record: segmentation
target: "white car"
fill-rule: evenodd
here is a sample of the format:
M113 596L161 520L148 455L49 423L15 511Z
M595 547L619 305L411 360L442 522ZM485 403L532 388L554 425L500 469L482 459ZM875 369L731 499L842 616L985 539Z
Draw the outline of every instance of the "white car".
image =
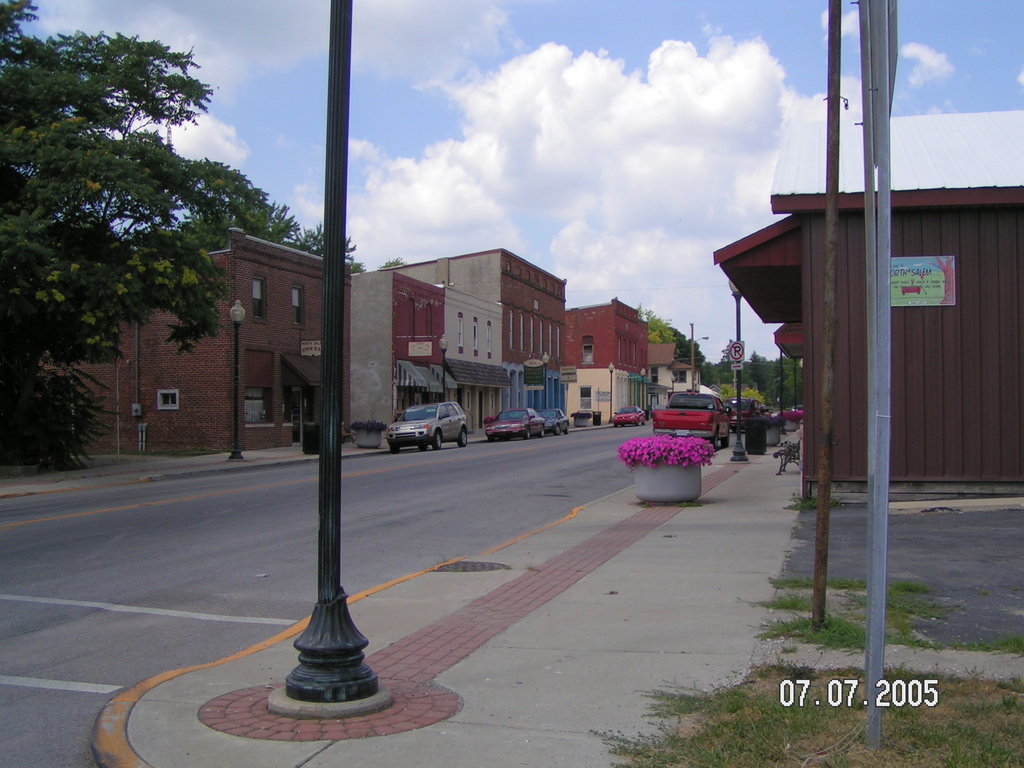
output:
M435 450L441 449L443 442L454 442L460 447L465 447L468 443L468 431L465 413L457 402L443 402L413 406L405 410L384 432L391 453L398 453L403 446L415 445L419 450L424 451L429 447Z

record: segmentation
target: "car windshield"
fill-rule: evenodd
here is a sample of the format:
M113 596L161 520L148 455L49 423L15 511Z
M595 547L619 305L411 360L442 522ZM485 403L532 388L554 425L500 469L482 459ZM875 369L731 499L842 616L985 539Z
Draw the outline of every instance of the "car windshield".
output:
M670 404L670 408L689 409L714 409L714 402L710 397L698 395L697 396L681 397L673 397Z
M438 406L436 405L427 405L410 408L404 411L398 421L415 421L436 419Z
M546 418L558 418L559 416L557 409L546 409L544 410L538 411L538 414Z
M524 410L506 410L499 413L498 420L524 420L527 416L527 412Z
M639 409L635 407L624 407L619 409L615 413L622 414L627 414L636 413Z

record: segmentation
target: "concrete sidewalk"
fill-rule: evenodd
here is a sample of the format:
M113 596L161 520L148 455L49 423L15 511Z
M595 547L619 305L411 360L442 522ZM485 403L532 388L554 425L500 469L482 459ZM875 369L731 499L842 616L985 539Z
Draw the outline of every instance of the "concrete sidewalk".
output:
M700 507L640 506L630 488L573 511L562 522L480 555L464 571L429 571L367 596L352 596L354 623L370 641L366 659L396 701L379 713L341 720L292 719L268 713L267 698L297 663L293 630L262 646L206 667L160 675L116 696L97 721L92 748L103 768L325 767L490 766L600 766L612 762L600 733L645 731L646 692L671 686L702 690L738 681L748 669L758 645L756 636L767 612L757 604L772 597L771 579L781 568L796 513L784 508L799 488L796 472L776 476L777 461L768 456L751 456L749 463L731 463L725 450L705 472Z

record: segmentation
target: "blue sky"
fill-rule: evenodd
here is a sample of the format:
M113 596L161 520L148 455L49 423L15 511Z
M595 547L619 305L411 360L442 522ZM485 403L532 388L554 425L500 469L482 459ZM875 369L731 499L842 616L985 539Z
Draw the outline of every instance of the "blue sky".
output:
M826 3L789 0L355 0L348 230L367 269L396 257L413 262L504 246L567 281L567 307L604 303L613 298L652 309L688 335L690 322L712 360L734 335L734 309L724 276L712 264L712 252L772 222L769 196L779 138L790 121L824 119ZM322 217L328 0L38 0L38 34L84 31L132 34L194 52L200 78L215 89L208 116L198 126L174 132L175 147L185 155L210 157L236 167L309 227ZM1015 110L1024 107L1023 5L999 0L901 0L899 7L900 56L894 104L895 115ZM847 119L859 119L859 47L855 5L845 4L843 95L851 101ZM744 307L743 322L747 348L774 359L772 331Z

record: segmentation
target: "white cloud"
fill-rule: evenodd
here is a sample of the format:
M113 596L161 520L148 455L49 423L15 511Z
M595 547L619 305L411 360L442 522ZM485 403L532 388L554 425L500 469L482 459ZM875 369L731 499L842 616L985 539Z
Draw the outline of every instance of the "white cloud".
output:
M823 96L801 97L787 89L783 70L764 42L719 36L706 41L706 53L689 42L667 41L651 53L646 72L626 72L624 63L603 53L574 54L564 46L549 44L510 61L497 70L448 89L463 117L462 138L433 144L420 158L387 158L369 144L353 145L352 159L366 179L350 196L351 231L369 268L396 256L411 261L504 246L568 280L569 306L608 300L613 295L634 306L640 304L679 324L698 316L720 316L722 296L728 297L725 277L712 263L711 252L773 221L768 202L779 133L786 119L824 118ZM724 341L732 336L725 327L717 332ZM539 241L537 231L550 233Z
M919 43L907 43L900 48L900 55L915 62L908 79L910 87L920 87L930 82L941 81L950 77L955 70L946 55L936 51L930 47Z
M236 129L207 114L199 117L196 125L186 124L172 129L171 138L176 152L185 157L196 159L207 158L236 168L242 166L249 153L249 148L244 141L240 140Z
M248 0L243 4L205 0L48 0L39 7L39 24L45 33L65 33L74 31L119 33L159 40L173 50L192 51L201 69L194 73L197 78L217 89L220 97L231 98L236 87L255 73L291 66L300 59L326 52L329 4L320 0L291 0L287 3L270 0Z

